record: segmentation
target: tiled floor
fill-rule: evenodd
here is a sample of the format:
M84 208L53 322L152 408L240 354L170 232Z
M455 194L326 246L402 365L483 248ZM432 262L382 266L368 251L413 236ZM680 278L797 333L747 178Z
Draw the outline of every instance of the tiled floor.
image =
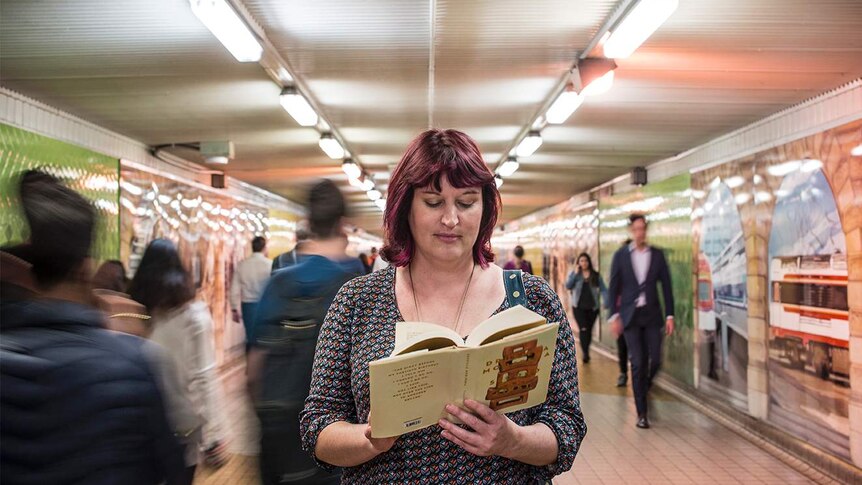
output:
M579 364L582 404L588 425L588 435L571 470L553 480L556 485L585 484L761 484L780 484L784 485L810 483L807 479L780 461L741 437L660 390L655 390L651 403L652 429L638 430L634 425L636 416L630 390L615 388L617 363L595 354L589 365ZM258 484L256 453L257 424L244 393L243 370L239 369L227 375L225 389L229 399L227 410L231 420L233 434L231 449L235 454L226 466L217 470L201 468L196 478L195 485L236 484Z

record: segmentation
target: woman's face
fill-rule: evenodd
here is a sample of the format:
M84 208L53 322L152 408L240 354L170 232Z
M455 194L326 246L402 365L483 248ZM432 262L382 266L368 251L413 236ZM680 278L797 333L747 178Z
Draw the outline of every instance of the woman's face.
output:
M441 179L441 187L439 192L432 186L417 188L414 192L409 218L410 229L418 252L432 261L446 262L457 261L468 257L472 258L472 249L477 239L481 224L483 212L482 187L453 188L445 175Z
M579 258L578 263L579 266L581 270L588 270L589 268L589 263L587 259L587 258L583 256Z

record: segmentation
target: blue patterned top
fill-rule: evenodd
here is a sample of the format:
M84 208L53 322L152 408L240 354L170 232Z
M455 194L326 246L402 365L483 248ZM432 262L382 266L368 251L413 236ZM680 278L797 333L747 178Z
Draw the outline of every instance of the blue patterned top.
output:
M559 450L556 462L544 467L533 466L497 456L483 457L473 455L440 436L441 430L438 425L402 435L390 450L359 466L343 469L342 483L373 484L407 482L416 483L482 483L509 484L548 480L570 469L586 431L586 425L580 408L574 338L559 298L545 281L538 277L524 274L524 281L529 309L544 316L550 322L560 322L556 351L546 403L506 415L518 425L546 424L556 436ZM389 356L394 348L395 323L403 320L395 299L395 269L391 267L353 280L343 286L336 297L325 319L317 346L310 392L300 419L303 448L313 453L320 432L333 422L366 423L369 412L369 362ZM505 300L495 314L509 307ZM329 468L328 464L318 461L320 465Z

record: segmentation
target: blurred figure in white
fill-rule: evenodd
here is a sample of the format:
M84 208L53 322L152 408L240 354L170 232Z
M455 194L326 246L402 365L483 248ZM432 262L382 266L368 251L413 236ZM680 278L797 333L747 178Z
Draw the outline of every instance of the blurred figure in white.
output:
M171 241L164 239L155 239L148 245L129 288L129 293L133 299L145 305L152 318L151 340L163 346L173 359L182 391L193 405L199 425L185 437L187 445L186 454L187 471L190 483L202 452L207 463L219 466L227 461L225 423L221 412L225 403L216 369L215 347L212 318L206 303L195 299L195 292L190 275L182 264L177 249Z
M266 239L257 235L252 241L252 254L238 264L234 272L230 292L230 298L233 320L238 323L242 320L245 330L247 350L252 338L253 326L257 310L258 303L270 276L272 263L266 255Z

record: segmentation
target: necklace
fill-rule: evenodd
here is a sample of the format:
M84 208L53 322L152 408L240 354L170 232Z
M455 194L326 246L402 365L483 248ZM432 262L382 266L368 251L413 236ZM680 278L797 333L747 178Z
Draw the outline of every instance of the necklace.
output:
M475 263L472 267L469 279L462 295L457 314L456 316L455 327L454 331L457 333L460 328L461 315L466 298L475 270ZM418 320L422 321L421 313L419 307L412 275L412 268L408 265L408 272L414 304Z

